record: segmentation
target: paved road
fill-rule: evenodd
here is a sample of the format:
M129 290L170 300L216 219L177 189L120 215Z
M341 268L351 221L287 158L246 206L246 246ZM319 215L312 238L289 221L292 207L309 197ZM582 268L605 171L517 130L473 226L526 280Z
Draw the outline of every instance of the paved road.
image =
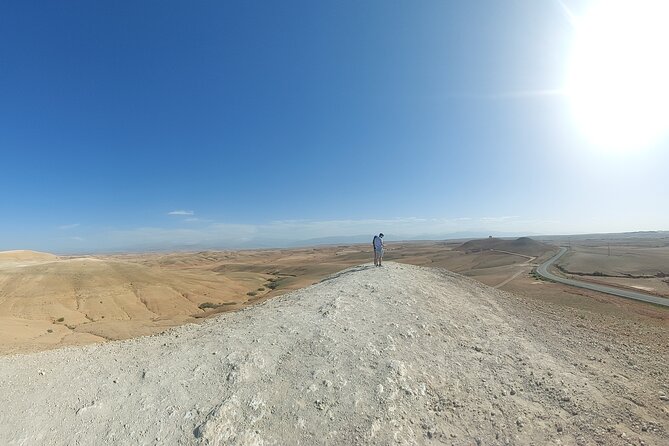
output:
M571 279L567 279L553 274L548 271L548 268L554 264L559 258L567 252L566 248L562 247L558 254L537 268L537 273L541 276L547 279L564 284L572 286L604 293L625 298L632 299L669 307L669 299L613 287L595 284Z

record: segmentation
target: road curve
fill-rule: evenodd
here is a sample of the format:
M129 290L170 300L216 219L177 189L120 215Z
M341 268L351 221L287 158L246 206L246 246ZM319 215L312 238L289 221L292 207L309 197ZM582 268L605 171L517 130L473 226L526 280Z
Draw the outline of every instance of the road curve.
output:
M669 299L659 297L646 294L613 287L590 283L561 277L551 273L547 270L551 266L563 255L567 252L567 248L561 247L559 252L549 260L538 267L536 271L541 276L549 280L576 287L604 293L620 297L651 303L662 306L669 307Z

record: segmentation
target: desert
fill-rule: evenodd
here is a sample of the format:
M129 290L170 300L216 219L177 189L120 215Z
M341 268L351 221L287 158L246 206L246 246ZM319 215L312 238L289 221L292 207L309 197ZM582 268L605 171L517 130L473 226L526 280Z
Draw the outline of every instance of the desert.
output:
M666 381L668 311L664 308L539 280L533 270L557 250L548 240L488 238L476 241L391 242L383 268L370 265L371 246L347 245L285 250L220 251L59 257L27 252L5 254L0 273L4 357L0 357L1 389L12 409L0 409L0 439L5 444L292 444L636 444L659 445L669 441L669 387Z
M592 315L590 311L566 310L558 305L526 300L445 270L389 262L381 269L366 263L331 276L322 282L239 311L222 314L198 324L190 324L156 335L123 341L0 357L1 390L8 403L0 412L0 437L4 444L238 444L555 444L660 445L669 441L666 372L667 343L660 341L666 327L641 326L626 319Z
M31 351L67 345L76 345L122 339L159 332L173 326L191 322L222 311L231 311L315 282L329 274L362 261L368 256L360 247L349 252L342 248L308 249L292 250L264 250L185 253L81 256L57 256L45 253L22 251L0 252L0 353Z
M669 446L669 210L664 204L669 186L669 0L423 1L143 1L2 2L0 18L0 446L317 446L321 445L574 446Z
M569 276L593 282L640 290L663 297L669 297L669 262L669 238L665 236L646 239L642 241L638 239L621 239L611 238L604 240L593 239L574 242L567 256L559 264L560 271Z

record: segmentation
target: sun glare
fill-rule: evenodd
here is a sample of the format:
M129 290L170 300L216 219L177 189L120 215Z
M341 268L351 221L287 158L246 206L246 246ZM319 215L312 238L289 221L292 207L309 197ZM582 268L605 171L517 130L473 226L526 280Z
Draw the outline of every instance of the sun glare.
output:
M575 33L568 76L568 90L574 115L587 138L595 145L604 149L620 151L641 149L655 143L669 131L669 0L606 0L594 4L585 16L575 20Z

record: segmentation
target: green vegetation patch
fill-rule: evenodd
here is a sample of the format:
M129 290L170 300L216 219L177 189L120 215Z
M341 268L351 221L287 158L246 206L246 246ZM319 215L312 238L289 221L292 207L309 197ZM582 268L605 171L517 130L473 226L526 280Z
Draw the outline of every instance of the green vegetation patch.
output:
M212 309L216 309L225 306L234 305L237 303L235 302L225 302L218 304L217 304L210 302L201 303L198 307L202 310Z

